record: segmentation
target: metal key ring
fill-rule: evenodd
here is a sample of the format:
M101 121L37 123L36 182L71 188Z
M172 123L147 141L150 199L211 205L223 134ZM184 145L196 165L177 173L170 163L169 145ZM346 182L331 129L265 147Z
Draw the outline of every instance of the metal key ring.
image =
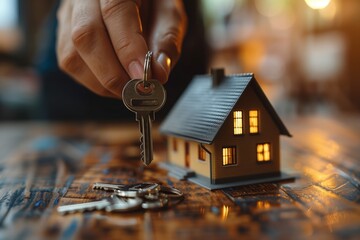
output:
M120 196L121 197L142 197L148 195L157 195L160 190L161 189L159 184L155 183L151 183L145 182L143 183L139 183L131 185L127 185L129 186L125 189L119 189L114 191L116 195Z
M160 198L169 198L169 200L181 200L184 196L184 194L179 190L173 187L164 186L160 185L159 187L159 191L155 193L146 194L142 197L145 199L150 200L156 200Z
M145 56L144 66L144 70L143 81L144 87L148 87L146 81L147 81L150 74L149 73L151 69L150 70L151 66L151 62L152 52L150 51L149 50Z
M184 196L183 192L173 187L164 186L160 186L160 190L159 193L162 194L166 195L168 199L178 200L183 198Z

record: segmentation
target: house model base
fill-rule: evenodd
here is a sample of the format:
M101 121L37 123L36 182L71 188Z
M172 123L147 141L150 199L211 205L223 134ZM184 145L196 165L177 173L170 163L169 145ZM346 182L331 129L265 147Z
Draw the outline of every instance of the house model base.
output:
M258 178L248 179L237 181L225 183L216 184L212 184L209 178L199 175L189 169L183 168L168 162L159 163L160 168L167 170L169 176L181 180L186 180L192 182L201 186L209 190L222 189L232 187L243 186L253 184L265 183L274 182L281 182L294 181L295 177L293 174L289 174L284 172L280 172L279 176L271 176Z
M160 132L167 136L167 144L168 162L162 165L169 170L169 174L180 179L187 179L209 189L216 189L256 183L279 181L292 179L292 177L280 171L280 135L291 137L291 135L265 95L253 74L249 73L225 76L224 69L213 69L210 75L196 76L173 108L160 127Z

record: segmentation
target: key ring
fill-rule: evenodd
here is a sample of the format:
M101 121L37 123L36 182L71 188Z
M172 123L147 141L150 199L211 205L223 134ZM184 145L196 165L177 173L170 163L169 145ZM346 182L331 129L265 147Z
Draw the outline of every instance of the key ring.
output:
M164 186L160 185L159 187L159 191L158 192L154 194L152 193L144 195L143 197L148 200L155 200L157 199L166 198L170 200L179 201L179 202L184 198L184 194L179 190L173 187Z
M160 190L160 185L155 183L150 183L144 182L146 183L141 183L130 185L128 185L125 189L125 187L121 189L115 190L116 195L120 196L121 197L142 197L148 195L157 195Z
M159 193L167 196L167 198L174 200L182 200L184 196L183 192L173 187L165 186L160 186L160 189Z
M145 89L146 88L148 87L148 83L145 81L147 81L150 74L151 62L152 52L150 51L149 50L145 56L144 67L143 84Z

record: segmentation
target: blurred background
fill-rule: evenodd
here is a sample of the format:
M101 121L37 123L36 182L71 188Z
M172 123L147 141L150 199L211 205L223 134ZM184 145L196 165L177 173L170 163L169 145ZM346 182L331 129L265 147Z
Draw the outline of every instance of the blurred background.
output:
M211 67L224 67L227 74L246 72L253 72L281 115L290 114L313 114L314 112L328 114L338 113L351 114L360 112L360 69L359 65L360 47L360 1L355 0L203 0L200 3L210 53L208 70ZM41 83L36 65L47 41L47 19L55 2L54 0L0 0L0 121L39 119L42 103L40 99Z

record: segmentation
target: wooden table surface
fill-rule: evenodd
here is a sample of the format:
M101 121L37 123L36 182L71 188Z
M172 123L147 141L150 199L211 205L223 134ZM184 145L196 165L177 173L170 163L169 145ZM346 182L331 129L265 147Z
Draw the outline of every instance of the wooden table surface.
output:
M139 158L137 124L76 123L54 124L36 122L0 124L0 239L180 239L238 239L242 236L251 239L360 239L360 122L357 116L334 118L313 116L309 117L293 117L284 120L294 138L282 138L282 169L296 174L298 178L293 182L283 183L260 184L223 190L209 191L189 182L177 180L167 176L167 172L159 168L157 163L166 160L164 139L155 133L155 161L148 167L142 167ZM139 211L128 213L108 213L100 211L62 215L57 213L56 208L60 205L82 202L99 199L107 194L100 191L92 190L91 184L98 181L123 183L145 181L151 181L177 187L185 193L185 201L168 209L155 211Z

